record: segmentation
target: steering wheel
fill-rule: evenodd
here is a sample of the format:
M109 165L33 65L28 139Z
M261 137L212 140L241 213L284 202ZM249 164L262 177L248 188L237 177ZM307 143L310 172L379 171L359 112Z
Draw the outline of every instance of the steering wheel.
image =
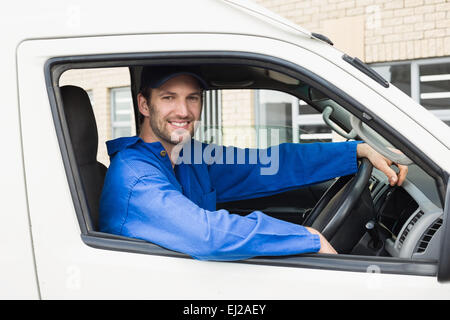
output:
M322 233L326 239L327 239L333 244L331 240L341 228L346 220L350 217L353 209L358 206L362 197L372 173L373 166L367 158L362 158L356 175L343 176L337 179L329 189L325 192L304 222L303 225L311 227ZM366 217L355 217L356 225L363 225L367 222ZM343 235L348 238L351 235ZM370 220L370 211L369 216Z

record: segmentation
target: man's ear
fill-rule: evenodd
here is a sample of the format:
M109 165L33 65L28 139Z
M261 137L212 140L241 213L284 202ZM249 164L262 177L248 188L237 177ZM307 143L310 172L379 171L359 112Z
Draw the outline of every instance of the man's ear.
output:
M149 110L149 105L147 100L140 92L137 96L138 107L141 114L144 116L148 117L150 113Z

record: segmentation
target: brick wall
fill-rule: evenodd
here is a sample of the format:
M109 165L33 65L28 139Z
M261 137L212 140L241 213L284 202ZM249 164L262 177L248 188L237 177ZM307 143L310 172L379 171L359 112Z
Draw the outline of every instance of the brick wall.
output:
M356 29L364 28L364 36L361 44L364 53L358 55L368 63L446 56L450 55L450 0L444 0L253 0L257 3L285 17L313 32L325 33L324 29L328 22L350 17L362 17L364 23L348 30L343 27L340 31L337 24L336 34L352 37ZM343 41L332 39L337 47L347 52L345 45L340 45Z
M234 146L243 148L248 147L256 147L256 137L254 125L255 121L254 108L254 98L252 90L228 90L222 92L222 117L223 137L222 144L226 146Z
M127 68L102 68L100 69L90 69L76 70L78 69L69 70L62 74L59 84L60 86L67 85L73 85L78 86L86 90L92 91L94 115L96 119L99 139L98 152L98 160L106 165L109 165L109 158L107 154L105 142L112 138L111 119L111 113L110 88L130 86L130 80L129 73Z

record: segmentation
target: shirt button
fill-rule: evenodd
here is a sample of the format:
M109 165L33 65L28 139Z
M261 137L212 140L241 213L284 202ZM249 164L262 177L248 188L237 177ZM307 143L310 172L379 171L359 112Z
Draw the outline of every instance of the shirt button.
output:
M164 150L163 149L160 153L161 156L164 157L166 156L167 152Z

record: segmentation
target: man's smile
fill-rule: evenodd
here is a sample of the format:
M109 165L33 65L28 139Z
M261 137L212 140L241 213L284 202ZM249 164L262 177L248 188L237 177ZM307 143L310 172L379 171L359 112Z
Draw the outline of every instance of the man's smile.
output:
M188 129L191 122L192 121L187 121L185 120L181 121L177 121L173 120L175 121L168 121L168 122L173 128L180 129Z

